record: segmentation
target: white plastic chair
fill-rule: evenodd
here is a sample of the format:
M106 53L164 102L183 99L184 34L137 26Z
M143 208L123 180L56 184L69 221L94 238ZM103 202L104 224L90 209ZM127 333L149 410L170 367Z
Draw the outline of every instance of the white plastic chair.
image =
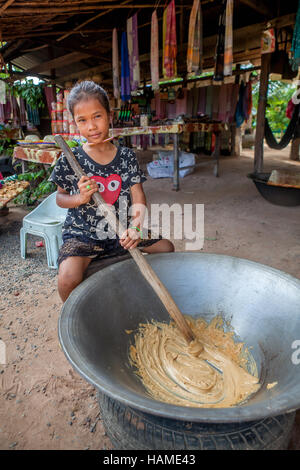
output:
M23 218L23 226L20 230L20 237L21 257L25 260L27 251L27 235L28 233L39 236L44 238L48 265L51 268L58 269L57 260L60 246L62 245L62 227L66 217L68 209L60 208L56 203L56 196L57 192L54 192L41 203L31 212Z

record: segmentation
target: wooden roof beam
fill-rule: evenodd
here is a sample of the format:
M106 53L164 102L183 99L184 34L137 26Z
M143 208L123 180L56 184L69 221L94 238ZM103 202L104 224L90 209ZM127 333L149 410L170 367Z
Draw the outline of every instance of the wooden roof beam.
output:
M241 2L242 3L248 6L252 9L256 11L262 15L268 18L273 16L273 14L272 10L265 5L261 0L240 0Z
M15 0L7 0L4 5L3 4L0 8L0 16L2 16L2 15L5 11Z
M79 52L72 52L70 53L53 59L42 63L37 65L26 71L29 74L33 72L42 73L51 69L62 67L69 65L72 63L80 61L81 59L85 59L91 56L90 54Z

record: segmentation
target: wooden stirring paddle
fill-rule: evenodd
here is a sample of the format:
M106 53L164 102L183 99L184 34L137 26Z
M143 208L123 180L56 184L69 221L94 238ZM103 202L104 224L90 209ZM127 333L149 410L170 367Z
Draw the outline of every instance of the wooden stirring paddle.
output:
M134 248L128 250L146 280L151 286L158 296L165 307L168 313L175 322L187 342L189 343L196 341L195 336L170 294L147 261L146 261L145 257L138 248ZM117 233L120 238L125 231L125 228L123 227L110 207L103 199L100 193L99 192L92 194L92 198L97 205L106 213L105 217L109 225L113 230L117 229ZM86 175L77 161L73 153L66 143L61 135L56 135L54 138L56 143L61 148L76 176L80 179L81 177ZM198 348L200 354L202 346L199 343Z

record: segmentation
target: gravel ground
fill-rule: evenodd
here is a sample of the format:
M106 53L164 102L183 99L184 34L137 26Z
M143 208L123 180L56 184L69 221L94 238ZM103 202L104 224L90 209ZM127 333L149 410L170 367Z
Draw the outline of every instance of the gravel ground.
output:
M19 208L10 210L9 216L0 219L0 268L1 272L0 281L1 302L0 311L0 336L6 347L6 364L0 366L0 449L111 449L110 442L106 435L101 422L96 394L94 388L90 386L73 371L60 348L57 339L57 320L62 304L57 292L56 280L57 271L48 268L43 247L36 247L35 242L43 239L28 235L28 257L25 261L20 258L19 233L22 217L27 213Z

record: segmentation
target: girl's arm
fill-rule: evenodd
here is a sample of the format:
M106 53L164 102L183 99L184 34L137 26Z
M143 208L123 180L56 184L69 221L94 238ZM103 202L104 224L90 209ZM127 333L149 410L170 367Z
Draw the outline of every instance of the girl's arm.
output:
M143 226L143 222L146 208L146 197L143 188L142 183L139 183L134 185L130 188L131 190L131 201L132 199L131 213L133 224L130 224L138 227L140 227L139 228Z
M131 198L132 202L131 211L131 215L132 217L130 227L137 227L142 229L143 223L146 207L146 198L143 190L142 183L137 183L131 187ZM139 232L134 229L128 229L124 233L120 239L120 243L123 248L128 249L133 249L138 245L141 240Z
M90 201L91 197L94 193L98 191L98 186L95 180L90 179L86 176L82 176L78 183L78 187L81 193L71 195L66 191L59 186L57 186L57 191L56 202L59 207L66 208L74 208L87 203ZM88 185L91 189L86 189Z

